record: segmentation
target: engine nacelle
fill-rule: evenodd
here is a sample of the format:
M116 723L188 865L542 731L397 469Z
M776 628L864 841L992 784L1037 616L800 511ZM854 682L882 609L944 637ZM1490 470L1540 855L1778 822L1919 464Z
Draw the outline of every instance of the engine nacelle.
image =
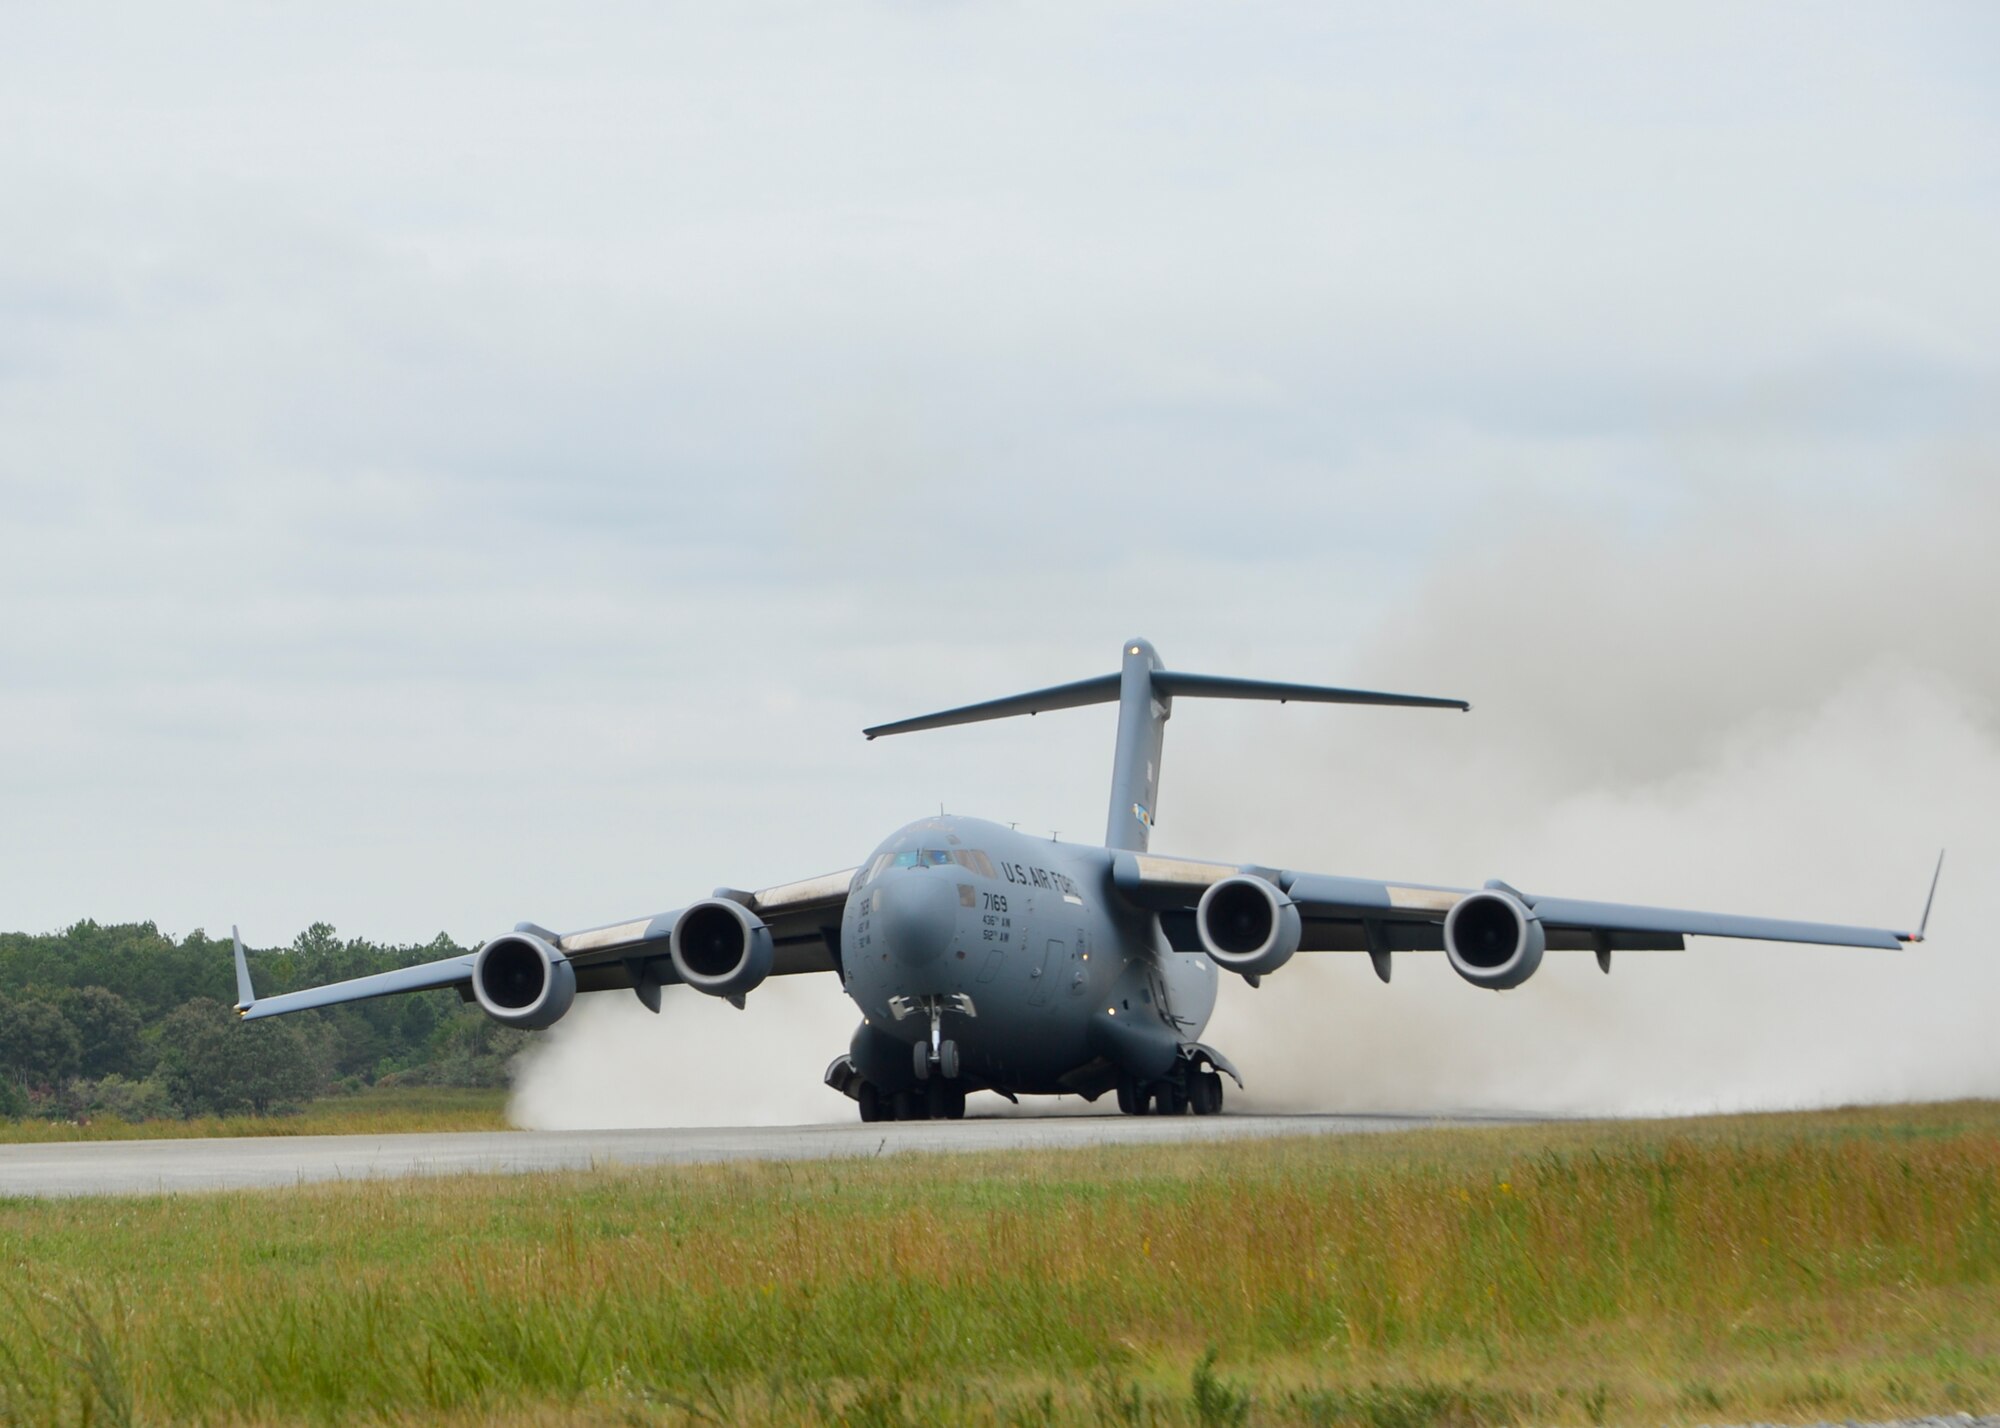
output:
M1196 927L1204 949L1219 966L1248 977L1260 977L1281 968L1299 948L1303 926L1296 906L1265 878L1241 873L1212 884L1203 894L1196 909Z
M771 973L774 957L774 943L768 926L745 906L727 898L714 898L689 906L676 921L670 939L670 958L683 983L710 996L740 998L756 988Z
M477 1002L490 1017L505 1025L526 1029L547 1028L569 1011L577 990L574 965L543 938L527 933L515 933L492 939L481 948L475 960L470 983Z
M1479 987L1501 991L1518 987L1539 969L1547 943L1540 919L1516 898L1504 892L1490 889L1468 895L1451 908L1444 923L1444 946L1449 963L1461 977Z

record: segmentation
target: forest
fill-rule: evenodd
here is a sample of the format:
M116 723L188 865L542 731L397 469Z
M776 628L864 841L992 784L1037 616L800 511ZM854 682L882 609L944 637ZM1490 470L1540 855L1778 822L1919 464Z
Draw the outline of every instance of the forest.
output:
M304 1016L238 1022L230 941L198 929L177 940L148 923L105 926L87 921L51 934L0 933L0 1116L81 1120L114 1116L129 1120L284 1112L324 1096L379 1086L504 1086L509 1062L531 1034L507 1030L447 992L391 998L333 1008ZM249 953L258 993L266 995L460 954L466 950L442 934L428 944L392 946L341 937L327 924L315 923L285 948Z

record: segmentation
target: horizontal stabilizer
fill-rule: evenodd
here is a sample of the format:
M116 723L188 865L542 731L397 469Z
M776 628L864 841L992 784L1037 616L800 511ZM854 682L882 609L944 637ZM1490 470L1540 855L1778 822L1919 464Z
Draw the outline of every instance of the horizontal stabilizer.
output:
M1198 674L1169 670L1153 670L1150 675L1152 690L1160 696L1458 709L1470 710L1465 700ZM982 721L1118 701L1122 687L1119 675L1106 675L1027 693L1000 698L864 729L866 739Z
M1110 674L1024 694L1005 697L864 729L864 736L871 741L878 736L920 731L955 725L1118 701L1120 691L1120 677Z
M1408 707L1470 709L1464 700L1181 672L1166 668L1149 642L1135 638L1123 644L1120 672L863 729L867 739L1101 703L1117 703L1119 712L1105 847L1143 853L1158 819L1158 780L1165 729L1175 697Z
M1151 677L1154 690L1171 696L1410 707L1451 708L1466 712L1471 707L1465 700L1196 674L1170 670L1155 670Z

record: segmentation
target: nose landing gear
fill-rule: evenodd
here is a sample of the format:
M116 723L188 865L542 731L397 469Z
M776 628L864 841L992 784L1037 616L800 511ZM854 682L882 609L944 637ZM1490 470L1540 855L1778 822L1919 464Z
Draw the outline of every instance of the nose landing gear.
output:
M898 1021L912 1014L927 1013L929 1021L928 1039L913 1044L913 1072L919 1082L929 1081L934 1072L946 1080L955 1081L960 1077L960 1059L956 1041L943 1037L943 1017L946 1011L956 1012L969 1018L978 1016L971 996L959 993L948 996L915 998L892 998L890 1004L892 1013Z
M890 1000L890 1012L898 1022L912 1015L928 1015L928 1035L910 1046L909 1079L877 1060L874 1072L890 1083L902 1082L902 1089L891 1090L865 1076L853 1055L836 1059L827 1072L827 1084L855 1099L862 1122L945 1119L962 1119L972 1084L964 1074L959 1042L944 1035L943 1017L948 1011L972 1018L978 1013L970 996L962 993L936 997L898 997Z
M930 1006L930 1035L928 1041L914 1044L912 1069L918 1083L914 1091L899 1094L896 1098L897 1120L934 1119L963 1119L968 1089L961 1077L961 1061L957 1041L942 1036L942 1003L934 1001Z

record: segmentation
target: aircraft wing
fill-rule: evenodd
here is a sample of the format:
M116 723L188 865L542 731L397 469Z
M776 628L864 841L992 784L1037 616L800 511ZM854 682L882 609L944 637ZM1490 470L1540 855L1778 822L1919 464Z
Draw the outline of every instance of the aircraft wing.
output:
M714 895L740 902L771 928L775 952L773 976L837 970L838 929L847 895L857 869L853 868L749 893L719 888ZM659 915L562 935L554 944L577 967L579 991L635 986L635 980L619 980L617 974L639 963L664 986L680 981L667 958L667 942L683 908Z
M1914 932L1573 899L1526 893L1494 881L1481 890L1386 882L1245 865L1237 866L1120 852L1113 861L1113 882L1128 898L1158 910L1170 941L1180 951L1201 946L1194 924L1196 906L1209 885L1242 872L1274 884L1297 908L1302 922L1301 951L1369 951L1385 981L1388 952L1443 949L1444 918L1461 899L1486 889L1507 892L1531 910L1543 925L1548 950L1591 950L1606 967L1613 950L1681 950L1688 936L1723 937L1891 950L1923 938L1922 925Z
M541 937L573 964L578 992L631 989L646 997L682 980L669 957L669 939L684 909L558 935L526 922L514 930ZM838 970L839 926L846 897L856 869L847 870L750 892L719 888L714 896L740 902L770 927L774 947L773 976ZM265 998L254 997L240 939L236 942L239 1013L246 1020L408 992L453 987L468 1001L475 954L465 954L401 969Z

